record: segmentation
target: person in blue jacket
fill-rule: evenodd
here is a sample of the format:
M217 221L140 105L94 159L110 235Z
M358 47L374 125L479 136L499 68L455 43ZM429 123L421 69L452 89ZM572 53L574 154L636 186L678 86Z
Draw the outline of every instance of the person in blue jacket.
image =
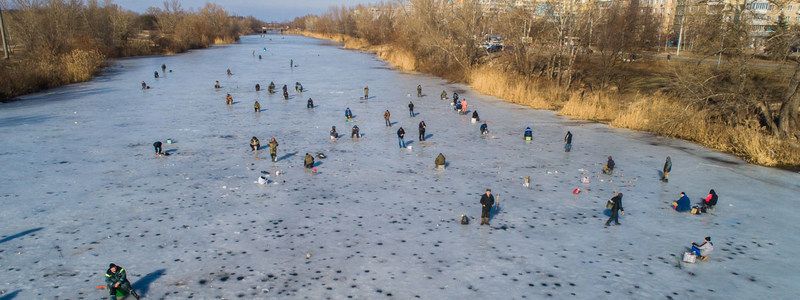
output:
M532 129L529 127L528 126L525 130L524 135L525 140L528 141L532 140Z
M688 196L683 192L681 192L681 196L673 205L674 209L679 212L685 212L691 210L691 202Z
M348 121L352 120L353 116L353 115L350 109L348 108L346 108L345 115L347 121Z

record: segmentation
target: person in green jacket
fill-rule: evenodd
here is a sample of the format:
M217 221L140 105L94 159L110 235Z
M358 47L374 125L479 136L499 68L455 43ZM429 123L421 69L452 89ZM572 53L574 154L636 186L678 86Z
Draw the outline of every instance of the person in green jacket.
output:
M308 153L307 152L304 158L304 167L308 169L310 169L314 167L315 159Z
M270 155L273 162L276 162L277 160L277 148L279 144L278 143L275 137L272 137L272 138L268 144L269 148Z
M445 156L441 153L439 153L435 160L435 164L436 168L440 169L444 169L446 164L446 160Z
M123 299L130 295L137 299L140 298L131 285L126 276L126 269L111 263L105 274L105 281L109 291L111 300L118 300Z

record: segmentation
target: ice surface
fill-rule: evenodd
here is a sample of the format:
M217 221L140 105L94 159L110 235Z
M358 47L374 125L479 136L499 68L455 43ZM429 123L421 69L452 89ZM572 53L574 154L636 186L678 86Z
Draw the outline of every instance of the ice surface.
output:
M618 299L699 298L738 299L794 298L800 291L797 197L800 174L749 165L730 155L720 154L686 142L561 118L548 111L537 111L477 94L464 86L421 75L398 73L369 54L343 50L320 41L295 36L244 37L241 43L171 56L119 60L96 80L25 97L22 101L0 105L0 205L0 292L21 299L105 297L102 272L110 261L123 265L140 293L153 298L377 298L474 299L543 298ZM696 202L713 187L721 197L714 213L698 216L675 213L668 206L683 190ZM439 93L458 91L488 123L491 134L483 138L467 116L457 115ZM717 247L709 262L687 265L679 263L685 246L710 234ZM489 186L499 197L501 208L493 217L491 227L479 226L479 195ZM616 190L625 193L622 226L604 227L603 206ZM266 148L255 158L247 143L255 135L264 147L273 135L280 143L277 163L271 163ZM348 138L352 124L344 121L344 108L351 107L364 137L354 142ZM316 175L303 170L303 158L305 153L323 152ZM270 80L289 87L292 100L265 93ZM176 142L163 147L173 155L161 159L152 155L152 142L171 138ZM659 170L668 154L674 163L669 183L659 182ZM607 155L613 155L618 165L613 178L599 173ZM402 124L413 149L398 148L395 131ZM418 121L425 120L430 137L424 142L415 141ZM572 153L563 152L563 134L569 129L575 134ZM436 171L433 162L439 151L447 155L448 169ZM164 62L173 72L155 80L151 74ZM534 129L534 142L523 143L522 132L527 125ZM327 134L333 124L344 137L332 143ZM394 127L385 127L381 112L391 110ZM413 99L418 116L409 118L406 104ZM309 90L300 95L292 91L296 80ZM465 212L474 221L461 226L457 218ZM372 99L360 100L364 85L369 85ZM256 115L251 105L258 98L264 110ZM226 107L224 94L231 93L237 103ZM423 86L425 98L414 97L417 83ZM253 183L267 173L272 184ZM523 187L523 176L531 176L531 189ZM222 90L213 90L214 80L221 80ZM142 79L153 89L139 90ZM318 107L305 108L310 96ZM250 55L254 49L264 60ZM299 66L290 69L290 58Z

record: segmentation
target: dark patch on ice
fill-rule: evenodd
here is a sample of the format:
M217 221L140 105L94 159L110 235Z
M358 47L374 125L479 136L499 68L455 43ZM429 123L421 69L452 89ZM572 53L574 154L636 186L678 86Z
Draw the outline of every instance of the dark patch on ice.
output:
M9 117L0 119L0 127L9 127L23 125L36 124L41 123L53 117L49 116L43 115L36 115L34 116L21 116Z
M730 160L725 159L713 156L704 156L703 158L713 161L730 165L742 165L743 163L741 162Z

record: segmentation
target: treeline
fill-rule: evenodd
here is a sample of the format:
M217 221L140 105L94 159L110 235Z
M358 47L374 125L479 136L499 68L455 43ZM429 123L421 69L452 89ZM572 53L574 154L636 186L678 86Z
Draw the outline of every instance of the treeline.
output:
M181 53L189 49L207 47L213 44L236 42L240 35L260 29L262 22L252 17L243 18L229 15L222 7L210 3L198 10L183 9L177 0L165 1L163 9L152 7L141 15L124 9L110 1L83 0L12 0L0 3L3 7L6 25L13 50L12 59L0 61L0 99L8 99L20 95L65 84L88 80L102 68L108 58L144 55Z
M795 52L800 46L800 29L780 20L769 26L771 33L765 38L752 29L761 19L747 4L719 6L704 1L686 10L683 35L671 20L664 21L661 14L637 1L530 1L528 5L515 5L526 1L505 1L490 9L476 1L412 0L397 3L331 8L326 14L305 16L294 20L290 26L306 33L320 34L336 39L351 37L365 44L390 48L409 55L381 55L414 60L394 63L457 81L467 82L480 91L539 108L553 109L570 116L607 122L616 126L649 131L699 142L717 149L734 153L760 164L776 166L800 166L800 147L797 142L800 126L800 63ZM502 38L503 51L493 53L480 45ZM679 57L675 52L679 38L683 49Z

